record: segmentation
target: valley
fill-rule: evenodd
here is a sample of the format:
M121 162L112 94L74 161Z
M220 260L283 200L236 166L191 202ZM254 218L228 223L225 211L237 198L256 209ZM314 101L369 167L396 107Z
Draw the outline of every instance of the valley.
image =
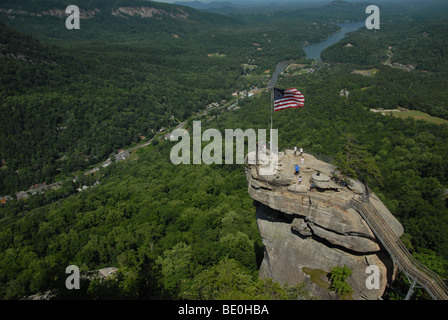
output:
M267 275L266 234L260 234L256 208L248 191L245 164L172 164L169 154L175 143L168 138L175 127L193 131L193 121L201 121L202 130L215 129L222 133L227 129L269 129L271 112L270 86L299 89L307 99L304 108L274 112L273 124L278 130L280 151L303 146L307 157L327 162L349 177L364 182L404 228L399 239L414 258L446 280L448 276L448 207L442 191L448 188L448 130L447 33L446 4L439 1L409 6L394 2L383 7L381 29L375 32L361 27L322 51L320 62L308 58L302 44L319 42L340 30L336 23L362 21L366 18L364 3L337 1L296 9L268 11L231 8L228 14L151 1L78 1L83 13L79 30L66 30L61 1L35 2L4 0L0 6L0 112L0 195L11 195L0 206L0 298L8 301L49 293L57 299L208 300L290 300L318 298L300 281L280 284L260 275L260 269ZM112 267L117 271L112 278L81 279L81 290L66 290L66 266L78 265L82 276L90 271ZM393 282L382 280L383 300L403 300L410 285L402 273ZM385 116L370 109L389 110L400 106L418 118L422 113L442 119L440 125L417 119ZM331 269L334 265L328 260L320 265L305 265L300 275ZM362 291L361 267L348 281ZM327 283L321 297L341 299ZM424 290L416 289L413 300L432 299ZM18 199L12 195L31 187L34 194ZM315 232L325 238L328 233L315 226ZM369 248L356 248L370 256ZM385 250L375 246L379 258ZM287 264L301 258L298 253ZM344 237L332 234L331 241ZM414 67L404 71L399 65ZM374 300L375 294L363 294Z

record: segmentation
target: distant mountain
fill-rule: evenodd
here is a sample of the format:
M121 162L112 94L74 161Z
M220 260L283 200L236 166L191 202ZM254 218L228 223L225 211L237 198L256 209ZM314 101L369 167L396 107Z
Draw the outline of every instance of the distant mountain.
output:
M346 8L344 9L351 8L356 8L361 7L365 8L370 4L366 2L351 2L340 0L336 0L334 1L333 1L324 6L325 9L325 7L338 8Z
M237 19L219 14L202 12L186 6L143 0L80 0L75 3L80 8L81 28L80 32L72 32L65 27L64 20L70 15L66 13L67 2L59 0L50 0L43 2L32 0L2 0L0 4L0 20L6 24L41 40L51 41L68 40L114 40L147 39L148 35L185 34L192 34L196 33L197 28L226 26L241 23Z
M80 8L81 18L89 19L102 13L126 18L133 17L162 19L166 18L199 20L205 18L204 14L188 7L152 1L140 0L113 0L109 1L101 0L80 0L75 3ZM54 16L62 18L68 16L65 12L67 5L66 1L56 0L51 0L43 2L39 2L32 0L2 0L0 7L0 13L4 14L13 19L16 15L43 16Z
M93 8L105 9L122 6L148 6L166 9L175 7L175 5L161 2L146 0L77 0L72 2L68 2L63 0L48 0L44 1L34 0L2 0L0 6L2 7L15 8L30 11L51 9L59 7L66 7L70 4L74 4L80 8L87 9L95 9Z
M197 9L198 10L214 13L225 14L265 14L279 11L312 8L319 8L324 5L328 4L329 0L301 0L297 1L293 0L281 0L274 1L270 0L260 1L253 1L248 0L244 1L216 1L208 2L194 1L190 2L182 1L175 2L175 4L181 5Z
M215 1L206 3L199 1L185 2L187 1L177 1L179 2L174 2L173 4L191 7L192 8L200 10L214 8L235 7L240 7L242 3L225 1L226 2Z

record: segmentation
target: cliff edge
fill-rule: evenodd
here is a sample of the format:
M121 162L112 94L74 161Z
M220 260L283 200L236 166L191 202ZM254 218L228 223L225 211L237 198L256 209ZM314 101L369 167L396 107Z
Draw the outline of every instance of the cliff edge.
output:
M269 164L269 154L250 152L246 157L246 173L249 195L254 199L257 206L257 222L264 246L264 258L260 268L260 278L270 278L282 284L294 285L305 281L312 294L323 299L339 299L336 294L328 289L329 281L327 275L334 266L346 266L352 269L352 274L346 281L353 290L352 299L377 299L382 296L388 282L393 280L397 269L389 255L382 247L380 242L358 212L350 204L351 200L365 198L366 192L364 185L358 181L348 178L340 179L334 166L319 160L309 154L294 154L293 149L278 153L277 171L274 175L262 175L260 168ZM394 233L399 237L403 232L403 228L374 193L370 193L367 197L371 204L377 209ZM365 271L369 265L376 265L380 272L380 289L367 289L366 280L370 274ZM300 166L299 174L295 172L295 165Z

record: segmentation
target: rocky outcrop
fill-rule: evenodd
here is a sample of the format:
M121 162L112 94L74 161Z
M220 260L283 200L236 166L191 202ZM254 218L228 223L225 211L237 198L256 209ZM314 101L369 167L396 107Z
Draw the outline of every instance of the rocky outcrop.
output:
M269 165L268 156L249 154L246 158L246 174L248 182L248 192L257 205L257 222L264 246L264 259L260 268L260 277L270 278L280 283L292 285L302 282L306 282L311 292L319 297L326 299L338 298L321 282L329 284L325 277L316 283L309 274L311 270L317 270L323 274L329 273L333 267L347 265L352 271L352 275L347 281L353 290L352 295L353 299L376 299L382 295L388 282L393 279L396 269L390 257L383 249L380 242L358 212L349 204L352 199L366 198L364 185L357 181L347 178L343 180L338 175L335 167L308 154L304 154L304 159L294 155L292 149L280 154L276 173L265 177L260 174L262 167ZM369 200L381 214L398 237L404 232L401 225L374 194L370 194ZM368 289L365 283L368 275L365 268L372 264L376 265L380 271L380 289ZM300 174L294 175L294 169L295 164L300 164Z
M36 12L31 12L17 9L5 8L0 8L0 14L4 14L11 18L15 18L15 16L35 16L39 17L46 16L51 16L61 18L67 18L70 14L66 12L66 8L61 8L57 9L57 8ZM93 17L102 10L96 8L94 9L86 9L80 8L80 19L89 19Z
M123 6L115 8L111 8L110 11L111 15L123 18L135 17L146 18L153 18L159 20L165 17L169 17L175 19L187 19L190 17L190 13L183 9L174 7L169 10L166 10L146 5L148 6L133 7L129 6L125 7ZM66 8L57 8L36 12L31 12L17 9L5 8L0 8L0 14L4 14L12 19L18 16L38 16L36 17L51 16L66 19L71 13L66 13ZM85 9L81 7L80 9L80 19L89 19L94 17L103 10L98 8L90 9Z
M120 7L112 9L111 14L115 16L125 17L130 17L137 16L143 18L150 18L154 17L156 18L160 18L164 16L168 16L175 19L187 19L190 14L184 10L180 8L178 8L172 11L168 12L164 10L152 7L144 6L142 7Z

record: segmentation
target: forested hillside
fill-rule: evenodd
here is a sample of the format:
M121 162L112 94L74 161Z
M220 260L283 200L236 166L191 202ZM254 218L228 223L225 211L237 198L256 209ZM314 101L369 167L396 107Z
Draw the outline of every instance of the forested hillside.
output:
M115 165L112 170L113 176L94 189L44 207L25 213L16 212L2 221L1 246L2 298L14 298L33 292L61 288L61 294L70 294L64 289L65 267L70 264L78 265L83 272L116 265L120 270L120 281L116 283L83 285L84 298L170 298L193 297L214 298L245 294L252 298L251 294L265 294L262 283L255 293L245 286L257 287L253 279L257 268L257 257L260 253L261 247L253 213L252 201L247 197L245 175L237 168L226 166L173 166L169 160L170 143L139 151L137 161ZM219 268L218 263L226 256L239 262L223 261L225 268L231 266L233 276L246 278L244 287L229 287L229 292L210 292L204 287L191 291L190 286L199 286L209 268Z
M225 60L214 61L193 55L177 58L173 51L178 52L176 47L151 48L134 46L131 53L127 47L118 45L114 47L100 45L94 48L86 46L76 55L65 54L58 56L58 49L45 46L28 38L18 38L25 42L17 44L17 38L3 26L5 41L2 60L2 85L1 126L1 157L5 163L2 173L1 194L17 191L35 183L50 182L58 173L69 174L101 161L120 148L140 140L140 135L150 138L161 128L174 124L214 101L220 101L231 93L232 80L238 77L240 67ZM28 48L30 52L22 51L20 45ZM103 55L102 50L111 52Z
M342 63L350 65L355 69L367 70L380 68L381 72L371 78L362 80L365 88L369 88L370 95L364 95L362 102L373 108L393 109L399 106L410 109L422 111L441 118L448 119L448 89L446 77L448 70L448 33L446 29L448 18L435 16L430 19L400 20L386 24L380 31L373 33L366 29L349 35L342 41L330 47L322 53L322 57L325 62L334 63ZM407 36L402 36L405 31ZM351 87L349 83L347 88Z
M264 21L252 24L217 15L215 20L211 21L212 14L199 13L189 9L196 20L171 18L161 19L134 17L118 17L102 11L105 16L82 20L81 30L66 30L64 19L56 16L31 16L27 14L3 14L2 20L46 41L51 40L59 46L50 46L11 29L2 24L1 93L1 126L6 129L0 133L0 158L3 164L0 174L0 196L27 189L37 183L56 181L104 160L119 149L140 141L142 137L149 139L161 129L176 125L211 103L229 99L232 92L263 84L265 71L272 68L279 59L303 58L303 52L296 47L305 41L315 41L336 30L335 26L313 26L310 20L289 22L285 33L284 25L278 22L263 26ZM254 76L250 79L241 76L249 72ZM27 12L34 12L35 7L30 6ZM51 2L40 10L52 7ZM179 7L167 5L174 11ZM23 9L18 3L15 10ZM249 71L243 64L252 66Z
M86 9L103 9L93 18L81 21L81 30L67 31L62 17L0 13L0 80L2 84L0 94L0 195L10 194L41 182L65 181L61 188L20 200L9 200L0 206L0 298L15 299L52 290L57 298L208 299L284 299L311 298L301 285L289 289L258 278L258 269L262 256L262 245L256 224L254 205L248 194L243 165L173 165L168 157L174 142L155 139L152 145L131 153L128 159L87 176L83 175L84 170L104 160L121 148L149 140L163 128L171 128L186 120L190 131L194 120L202 120L202 129L267 129L270 124L270 93L266 92L238 100L240 109L215 111L201 117L196 114L213 102L231 101L233 92L265 86L278 60L292 59L299 65L286 71L276 86L298 88L306 97L305 108L285 110L274 114L274 128L278 128L280 149L299 146L322 159L337 165L347 174L365 180L404 226L403 240L415 257L447 279L448 275L448 213L446 195L448 184L448 125L436 125L417 119L402 119L371 112L370 108L394 108L398 106L425 111L447 119L446 45L448 22L435 10L418 8L419 22L413 23L418 11L389 9L379 32L359 30L323 53L323 64L307 60L300 45L321 40L339 28L329 22L366 16L362 12L334 8L345 4L339 1L331 6L274 14L219 16L175 6L149 3L165 10L186 10L192 18L187 21L171 18L159 20L113 16L110 10L128 2L84 1ZM82 273L107 267L118 267L116 280L83 280L80 291L65 290L65 268L71 264L79 266ZM33 12L47 11L57 2L4 2L1 6ZM79 192L75 188L97 182L95 186ZM404 70L393 63L416 66L411 70Z

